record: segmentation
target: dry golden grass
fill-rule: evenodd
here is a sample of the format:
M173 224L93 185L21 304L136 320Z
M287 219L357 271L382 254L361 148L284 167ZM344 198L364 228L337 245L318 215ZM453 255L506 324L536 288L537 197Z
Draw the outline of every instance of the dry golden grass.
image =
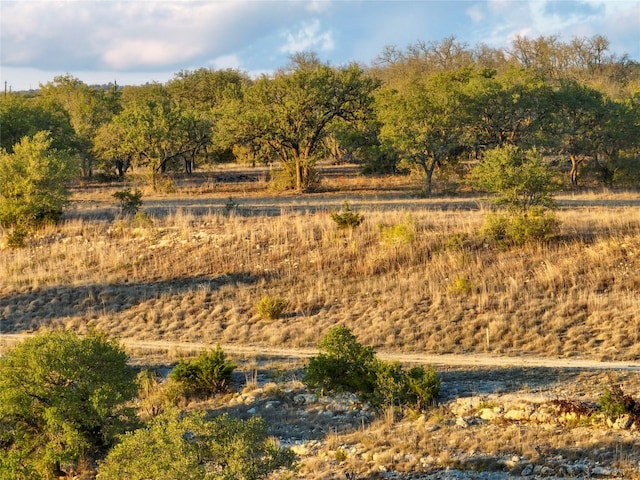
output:
M284 347L314 347L327 329L339 323L349 326L361 342L381 350L423 353L486 353L505 355L579 356L592 359L631 360L640 358L640 201L637 194L608 192L560 195L561 235L549 243L503 249L486 244L478 233L485 213L480 199L471 196L418 198L401 178L368 179L336 174L323 183L323 192L301 196L268 192L263 181L223 185L206 177L180 183L176 192L163 195L145 191L143 209L154 222L145 225L114 217L118 208L111 194L121 186L78 189L66 222L43 230L22 250L0 247L0 333L28 332L42 328L70 328L83 332L91 325L123 338ZM614 431L607 428L496 422L461 428L447 406L453 393L427 414L398 419L390 412L353 431L333 431L322 437L318 453L302 459L296 478L320 480L348 472L374 479L382 467L412 473L454 466L470 470L505 470L502 460L516 455L534 464L544 464L546 457L589 458L637 476L640 454L637 431ZM620 383L637 399L640 379L635 373L547 372L490 370L441 371L444 382L473 385L482 381L518 382L509 391L548 388L560 397L595 401L608 383ZM329 213L341 208L345 200L366 219L355 231L338 231ZM279 319L264 320L256 312L256 304L263 296L286 299L288 306ZM166 349L130 351L160 365L193 353L167 345ZM259 362L254 358L239 361L245 381L243 393L257 391ZM301 367L275 365L270 395L277 399L281 380ZM218 398L188 408L228 408L228 398Z
M67 222L40 232L24 250L0 249L0 315L3 333L62 327L84 331L90 323L114 335L128 338L307 347L314 346L330 326L342 323L351 328L361 342L385 350L436 353L482 352L511 355L531 354L629 360L640 358L640 274L640 211L632 194L567 195L560 197L561 236L549 243L502 249L485 244L478 232L485 214L477 197L421 199L409 196L398 181L387 182L387 190L376 191L385 181L367 185L362 178L336 177L326 183L326 193L298 196L249 193L246 186L235 185L230 206L228 192L200 193L190 184L172 194L145 196L143 208L154 224L138 226L126 220L112 220L117 207L109 189L79 190ZM353 231L338 231L329 213L340 208L345 199L365 216L365 223ZM263 295L286 300L289 306L280 319L262 320L255 312L255 304ZM389 242L387 228L399 225L412 236Z

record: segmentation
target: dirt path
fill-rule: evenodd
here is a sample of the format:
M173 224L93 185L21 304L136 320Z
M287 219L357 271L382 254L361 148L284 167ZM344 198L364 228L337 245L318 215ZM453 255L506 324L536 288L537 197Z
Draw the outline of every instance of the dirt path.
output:
M423 364L427 365L459 367L463 366L484 367L499 367L503 368L514 367L547 368L570 368L592 370L640 371L640 362L601 361L590 359L568 358L551 358L531 356L517 356L510 357L476 354L461 355L451 354L442 355L377 351L377 356L385 360L392 360L407 364ZM281 358L302 359L318 354L316 349L266 347L259 346L223 344L219 346L229 355L242 355ZM156 352L165 351L196 351L210 348L214 345L204 343L121 339L122 345L135 356L143 351ZM10 346L30 336L32 334L0 334L0 355L4 346Z

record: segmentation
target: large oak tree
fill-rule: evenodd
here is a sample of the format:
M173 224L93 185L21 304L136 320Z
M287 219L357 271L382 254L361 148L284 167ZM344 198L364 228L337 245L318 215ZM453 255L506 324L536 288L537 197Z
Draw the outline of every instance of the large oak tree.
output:
M321 149L326 138L330 133L330 127L338 121L355 123L365 119L369 114L372 101L372 93L377 86L377 81L366 76L361 68L355 65L337 68L319 62L313 54L295 56L290 67L270 77L264 76L245 89L242 96L230 104L220 125L219 136L228 142L243 145L252 145L254 149L267 148L275 153L286 169L291 173L292 187L298 191L306 190L313 184L313 168L317 154Z

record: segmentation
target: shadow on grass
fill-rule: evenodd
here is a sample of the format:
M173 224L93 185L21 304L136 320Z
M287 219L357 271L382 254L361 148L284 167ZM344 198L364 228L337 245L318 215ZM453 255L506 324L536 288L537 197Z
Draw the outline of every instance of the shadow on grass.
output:
M158 281L84 285L78 286L59 286L37 289L11 296L0 298L0 333L21 333L51 326L54 321L80 315L90 318L122 312L153 299L199 291L207 295L226 285L247 284L254 284L262 277L244 272L215 276L199 276Z

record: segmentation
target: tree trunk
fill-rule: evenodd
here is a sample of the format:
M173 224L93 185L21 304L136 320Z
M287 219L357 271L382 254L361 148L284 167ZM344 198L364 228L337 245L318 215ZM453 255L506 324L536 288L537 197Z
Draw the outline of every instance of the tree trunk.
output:
M303 191L302 190L303 182L303 172L301 159L298 155L295 159L295 171L296 175L295 182L296 182L295 186L295 190L299 192Z
M579 167L581 160L578 156L574 155L570 155L571 167L570 174L571 184L572 188L577 189L578 187L578 181Z
M433 168L425 168L425 172L426 176L425 181L425 187L424 192L425 196L430 197L432 192L432 184Z
M432 190L432 179L434 171L439 162L435 159L429 159L425 157L420 163L423 168L425 173L424 196L431 196Z

